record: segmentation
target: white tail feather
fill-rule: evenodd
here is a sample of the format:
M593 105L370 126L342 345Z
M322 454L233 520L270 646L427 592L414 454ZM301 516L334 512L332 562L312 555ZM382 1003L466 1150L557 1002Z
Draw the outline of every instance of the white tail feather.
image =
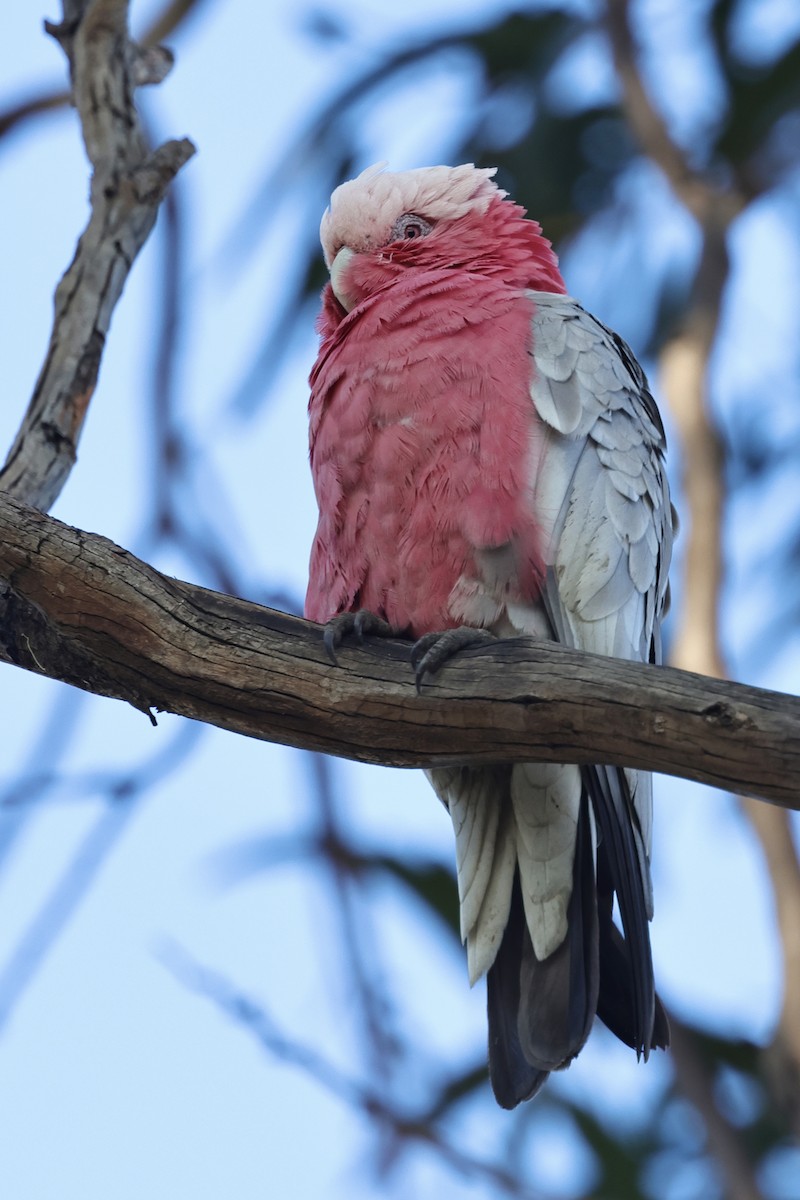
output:
M575 843L581 793L580 769L573 765L539 764L519 764L512 769L511 795L516 825L516 848L525 916L536 956L541 962L556 950L567 934L567 910L572 889Z

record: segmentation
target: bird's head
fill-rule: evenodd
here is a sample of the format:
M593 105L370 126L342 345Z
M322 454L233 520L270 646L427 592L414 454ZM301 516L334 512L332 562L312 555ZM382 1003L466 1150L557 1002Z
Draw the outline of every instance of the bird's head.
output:
M374 292L410 270L463 270L502 277L508 285L560 292L565 290L555 255L536 222L526 219L525 210L510 201L493 180L496 168L478 168L471 164L429 167L398 173L386 171L381 163L335 189L321 223L320 236L334 296L346 313Z

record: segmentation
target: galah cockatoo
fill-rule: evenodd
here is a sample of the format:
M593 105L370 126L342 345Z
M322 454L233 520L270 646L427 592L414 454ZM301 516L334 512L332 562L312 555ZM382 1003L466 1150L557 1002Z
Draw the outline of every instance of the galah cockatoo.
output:
M622 659L658 662L672 540L663 425L642 371L625 343L568 296L554 254L540 227L493 182L494 170L467 165L392 173L375 167L337 188L322 220L321 239L331 279L323 291L320 352L311 375L310 457L320 516L311 556L306 617L327 624L326 643L332 653L348 631L402 634L418 639L417 679L473 637L531 635ZM550 1071L566 1066L582 1049L596 1013L618 1037L646 1058L652 1047L668 1045L668 1023L654 986L648 923L653 910L650 868L652 793L649 773L613 767L531 763L433 769L427 776L453 819L462 928L471 982L488 975L489 1072L497 1101L509 1109L538 1091ZM611 918L616 894L623 932Z

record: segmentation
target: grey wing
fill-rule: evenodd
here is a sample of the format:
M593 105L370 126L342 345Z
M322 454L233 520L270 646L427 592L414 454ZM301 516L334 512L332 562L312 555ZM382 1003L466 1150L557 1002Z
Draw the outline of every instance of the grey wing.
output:
M672 549L673 521L664 461L665 441L663 426L641 369L625 343L569 298L545 293L530 293L534 303L532 400L542 423L546 447L536 479L535 506L544 530L547 571L544 602L557 639L574 647L622 658L658 662L661 658L660 621L668 600L668 573ZM649 861L652 811L649 777L627 772L645 855ZM648 911L652 911L648 870L646 881Z
M626 659L659 662L661 656L660 621L668 601L668 576L673 536L673 516L664 464L665 436L659 414L640 367L625 343L568 297L534 292L532 400L540 420L541 447L535 457L534 504L543 533L546 576L542 601L552 634L565 645ZM634 985L634 1015L628 1024L630 1038L647 1052L654 1001L647 921L653 910L649 865L652 821L652 788L649 773L604 767L582 769L584 787L591 800L601 846L597 872L607 871L619 900ZM542 615L522 605L508 607L508 616L515 629L535 631Z
M536 308L533 324L534 375L530 392L547 442L537 473L534 502L543 529L548 570L547 600L559 639L577 647L622 658L660 661L660 619L666 607L674 522L664 464L665 436L660 418L643 373L625 343L568 297L530 292Z

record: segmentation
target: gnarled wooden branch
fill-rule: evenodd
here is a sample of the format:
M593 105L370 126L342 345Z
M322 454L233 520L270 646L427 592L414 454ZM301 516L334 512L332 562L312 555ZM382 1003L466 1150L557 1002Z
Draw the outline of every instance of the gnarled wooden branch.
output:
M45 510L56 500L74 463L83 421L96 383L105 339L113 312L134 261L152 229L164 191L195 149L189 140L170 141L150 153L133 101L135 86L160 81L172 65L170 53L155 47L144 50L128 38L126 0L74 0L64 5L64 22L49 29L66 51L70 64L73 100L78 112L87 153L92 165L91 215L71 263L56 290L54 320L48 351L24 420L0 475L0 489Z
M0 494L0 577L8 581L0 595L0 659L102 695L125 700L143 711L167 710L250 736L369 762L408 767L500 761L603 762L647 768L757 795L788 807L800 807L795 782L800 770L800 699L685 673L579 653L551 643L520 638L459 656L417 695L409 665L409 646L399 641L343 649L339 668L327 662L318 628L303 620L166 577L104 538L74 529Z

